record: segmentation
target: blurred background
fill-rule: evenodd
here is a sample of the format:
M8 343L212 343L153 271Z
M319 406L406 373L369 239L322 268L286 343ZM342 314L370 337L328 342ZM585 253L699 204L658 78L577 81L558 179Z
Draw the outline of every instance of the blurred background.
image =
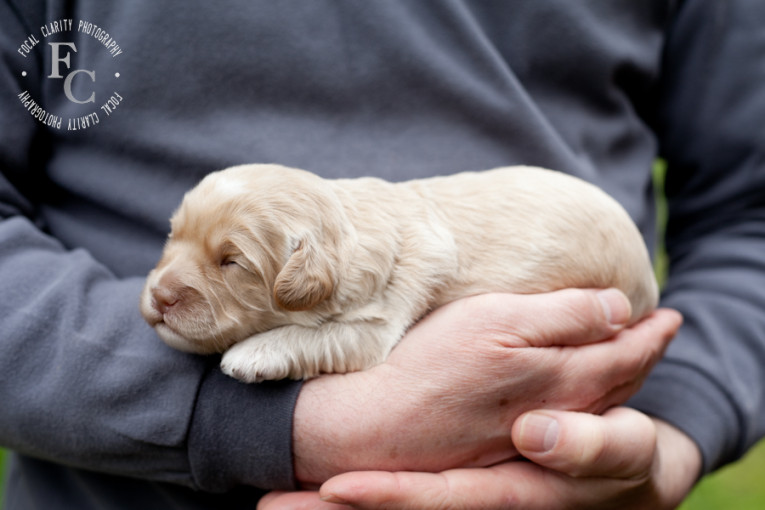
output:
M682 510L760 510L765 509L765 457L765 442L761 442L740 461L722 469L704 478L680 508Z

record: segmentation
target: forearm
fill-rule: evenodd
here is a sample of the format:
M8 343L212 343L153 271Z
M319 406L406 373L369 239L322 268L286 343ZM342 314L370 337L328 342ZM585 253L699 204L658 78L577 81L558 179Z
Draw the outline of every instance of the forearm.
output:
M163 385L150 382L168 378L160 372L162 366L169 367L170 358L161 346L152 353L150 334L133 319L135 313L129 308L141 286L138 281L115 282L82 252L65 253L54 241L35 231L28 221L17 217L0 222L0 278L4 283L6 297L1 303L3 355L0 359L0 397L9 411L0 416L0 436L3 445L22 453L72 465L115 472L127 471L151 442L167 447L167 455L152 467L142 466L145 475L161 477L161 473L189 471L182 447L186 425L191 417L194 399L204 368L200 360L180 359L170 403L149 413L147 404L165 400L161 393ZM150 442L149 431L161 421L167 422Z
M762 118L765 113L765 93L759 85L765 60L760 27L765 23L765 4L756 0L705 1L683 2L668 39L656 120L662 155L668 163L666 190L669 208L666 242L671 266L662 304L678 309L686 318L683 328L632 405L676 425L696 440L703 452L705 472L737 458L765 432L765 393L761 387L765 376L765 343L761 334L765 327L765 171L763 160Z
M299 384L247 387L218 373L215 360L186 354L167 348L141 318L137 306L142 278L117 279L82 250L68 251L37 229L25 218L17 216L0 222L0 279L3 283L4 299L0 300L0 342L4 347L0 362L0 397L7 412L0 413L0 444L31 456L86 469L155 480L167 481L210 490L224 490L240 482L270 488L292 486L292 468L290 450L292 408Z
M765 323L765 311L759 304L765 301L765 221L754 221L747 227L730 228L694 245L694 251L676 261L666 292L664 303L681 311L686 320L666 355L646 382L643 391L630 403L635 407L672 423L683 430L697 441L704 455L704 473L741 456L765 431L762 426L764 418L765 396L760 385L765 364L765 344L761 336ZM746 230L752 233L759 230L760 235L746 235Z

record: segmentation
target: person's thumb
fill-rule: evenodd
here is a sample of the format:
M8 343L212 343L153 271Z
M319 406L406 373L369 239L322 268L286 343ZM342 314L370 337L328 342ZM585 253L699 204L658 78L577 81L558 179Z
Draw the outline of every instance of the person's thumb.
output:
M654 459L657 438L655 425L649 417L632 409L622 407L611 409L601 416L584 413L544 410L527 412L519 417L513 425L512 438L517 449L525 457L535 463L573 477L639 478L649 473Z
M525 295L509 294L505 295L499 294L487 296L487 300L493 296L495 303L489 302L488 310L497 310L495 321L497 329L514 333L513 337L523 341L513 347L523 347L574 346L598 342L610 338L623 329L631 318L632 310L630 302L625 294L617 289L611 288L602 290L588 289L565 289L549 293Z

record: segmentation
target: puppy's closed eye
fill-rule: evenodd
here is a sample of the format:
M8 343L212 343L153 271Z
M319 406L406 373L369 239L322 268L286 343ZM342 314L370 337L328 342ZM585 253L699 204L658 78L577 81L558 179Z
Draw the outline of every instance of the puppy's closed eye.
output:
M220 267L226 269L236 268L245 269L247 268L243 255L239 253L234 253L232 254L225 254L219 257L220 261Z

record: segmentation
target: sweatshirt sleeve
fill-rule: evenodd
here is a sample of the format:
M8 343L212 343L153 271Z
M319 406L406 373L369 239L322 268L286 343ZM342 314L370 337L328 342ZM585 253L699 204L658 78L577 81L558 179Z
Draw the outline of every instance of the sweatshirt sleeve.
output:
M218 359L184 354L165 347L141 318L137 306L143 278L118 278L84 249L71 249L49 234L36 219L35 204L41 193L42 169L49 150L46 131L11 91L18 89L21 70L12 68L13 55L30 30L7 1L0 3L0 191L0 417L0 445L26 455L76 468L178 484L217 493L243 483L268 489L293 487L291 448L292 411L300 385L295 383L244 385L221 375L216 366ZM39 72L39 65L27 64L25 72Z
M682 3L667 43L657 128L668 167L666 187L669 209L666 244L671 268L662 304L681 311L685 322L666 355L631 404L676 425L696 441L703 454L705 473L738 458L765 433L765 228L765 30L765 4L759 0L689 0Z

